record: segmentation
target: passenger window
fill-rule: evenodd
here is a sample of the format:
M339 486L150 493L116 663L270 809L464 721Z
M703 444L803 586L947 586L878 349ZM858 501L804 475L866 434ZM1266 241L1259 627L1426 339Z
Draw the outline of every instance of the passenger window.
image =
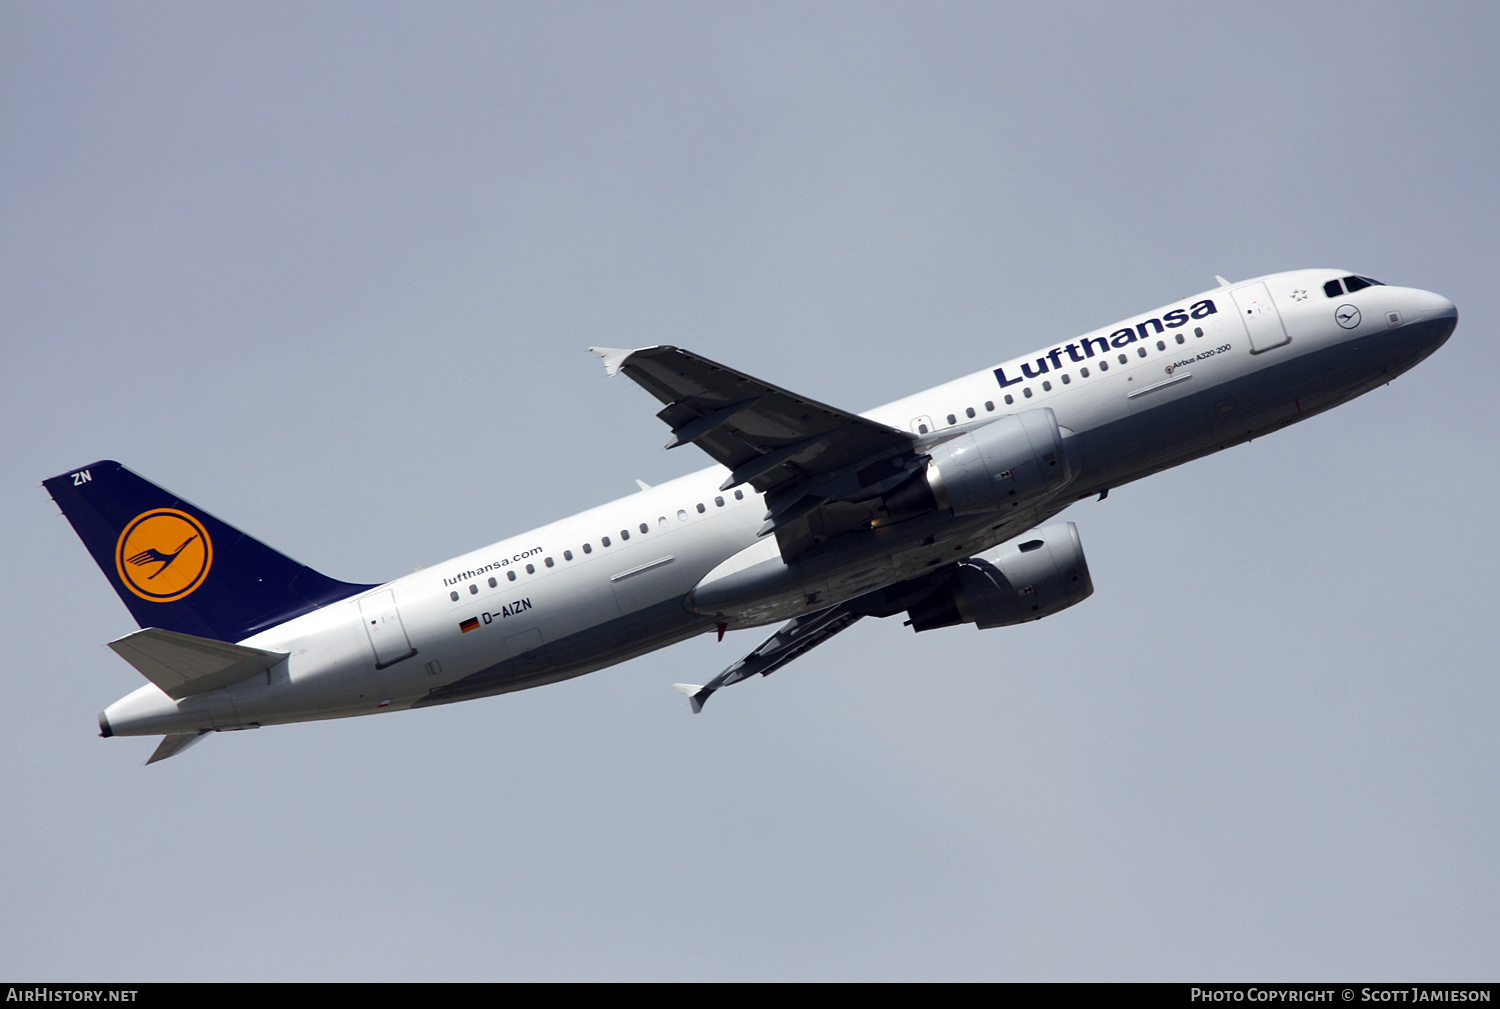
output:
M1089 377L1090 373L1088 367L1083 367L1081 370L1081 377L1085 378Z
M705 513L706 511L705 505L701 503L697 503L696 508L697 512L701 514Z
M1064 384L1070 384L1070 378L1069 374L1065 373L1061 375L1061 382Z
M1119 363L1123 365L1128 363L1128 360L1125 354L1122 353L1118 355Z
M507 572L507 576L508 580L513 582L517 580L516 572L512 570Z
M970 407L966 409L966 416L971 419L976 416L976 412L974 408Z
M591 544L587 543L583 543L582 550L584 554L591 554L592 550Z
M603 536L605 537L601 537L601 545L607 548L611 546L611 539L607 536Z
M683 509L679 509L677 513L678 521L686 521L688 517L688 513Z
M1044 380L1042 384L1043 391L1051 391L1052 387L1050 381Z
M490 588L496 588L498 585L497 579L493 576L488 579L487 583Z
M565 561L570 561L574 558L571 550L563 550L563 556Z
M544 563L546 567L550 568L555 566L553 558L549 556L544 559Z
M920 434L926 434L929 430L927 424L920 424L918 432Z
M626 541L630 538L630 534L628 530L622 529L620 532L620 537L622 541Z
M1144 347L1139 347L1137 352L1139 357L1144 358L1147 356L1147 349Z
M460 598L459 594L456 590L450 592L450 597L452 601L457 602Z
M1013 405L1014 399L1011 394L1006 394L1004 398L1006 405Z
M947 421L950 426L957 423L956 415L950 413L947 416Z
M736 489L734 492L734 496L736 500L743 500L744 495L742 490Z
M643 535L649 531L649 527L647 523L640 523L639 528L640 531ZM665 522L665 518L661 521Z
M1166 349L1166 345L1164 341L1158 340L1156 344L1158 351L1163 351Z
M1343 293L1342 285L1339 280L1335 279L1324 284L1323 289L1327 297L1332 298L1340 297Z
M1195 337L1201 338L1204 334L1203 328L1199 327L1195 327Z
M995 405L993 401L985 401L985 407L987 412L993 412L995 409Z
M723 507L725 503L722 496L716 496L714 500L716 507Z
M528 563L526 566L526 574L530 575L535 573L535 568L533 564Z
M1103 372L1107 371L1109 367L1108 362L1105 360L1101 359L1098 364L1100 371Z
M1177 344L1181 345L1185 343L1185 337L1181 333L1177 333L1175 338Z
M472 583L469 587L469 591L471 595L478 595L478 586Z
M1032 398L1033 394L1031 389L1029 386L1023 388L1023 396L1026 398Z

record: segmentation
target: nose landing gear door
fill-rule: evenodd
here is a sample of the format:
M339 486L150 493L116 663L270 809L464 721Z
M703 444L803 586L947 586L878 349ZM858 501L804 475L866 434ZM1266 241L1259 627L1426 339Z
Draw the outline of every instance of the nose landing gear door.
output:
M1290 339L1279 314L1272 301L1266 284L1262 282L1235 289L1231 293L1249 335L1252 355L1289 343Z
M359 602L362 620L376 657L376 669L383 669L415 654L416 650L409 641L396 606L392 589L370 594Z

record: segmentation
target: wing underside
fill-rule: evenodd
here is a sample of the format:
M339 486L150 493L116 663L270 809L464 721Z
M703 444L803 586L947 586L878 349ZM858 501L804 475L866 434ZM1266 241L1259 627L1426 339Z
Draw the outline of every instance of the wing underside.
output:
M674 684L674 688L688 694L694 713L699 713L709 696L719 689L757 674L768 676L808 651L857 622L863 615L845 604L795 618L782 626L774 634L746 656L733 664L704 685Z
M793 618L748 654L731 665L705 685L673 684L674 688L688 694L695 714L701 712L704 702L716 691L757 674L768 676L849 627L865 616L885 618L907 610L938 591L948 574L939 570L933 574L883 587L832 607Z

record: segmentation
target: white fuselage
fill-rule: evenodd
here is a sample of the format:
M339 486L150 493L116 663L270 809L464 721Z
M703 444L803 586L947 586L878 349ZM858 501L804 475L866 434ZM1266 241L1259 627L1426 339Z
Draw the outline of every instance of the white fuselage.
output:
M767 514L764 500L748 486L721 492L726 470L717 465L480 549L267 629L240 643L289 655L263 677L175 701L150 683L118 701L103 714L115 734L179 733L358 715L507 692L576 676L721 626L746 627L786 619L921 574L1011 539L1079 499L1282 427L1370 390L1419 362L1445 340L1457 315L1447 299L1416 289L1376 286L1331 299L1322 286L1343 272L1312 270L1273 275L1203 293L867 412L865 417L934 440L1023 410L1050 407L1069 442L1075 475L1066 488L996 523L994 515L960 518L941 511L839 537L787 568L762 591L704 606L692 590L749 564L779 564L775 536L757 537Z

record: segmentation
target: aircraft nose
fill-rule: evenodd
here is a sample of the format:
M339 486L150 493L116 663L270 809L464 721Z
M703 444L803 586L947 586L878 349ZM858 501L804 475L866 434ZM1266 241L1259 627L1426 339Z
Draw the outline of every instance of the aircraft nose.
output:
M1405 329L1420 339L1421 343L1434 349L1444 343L1456 328L1458 317L1456 306L1444 296L1431 292L1413 289L1411 293L1411 300L1407 310L1408 324Z
M1424 291L1416 291L1417 299L1416 312L1412 313L1421 321L1449 319L1456 325L1457 317L1456 306L1447 298L1432 292Z

